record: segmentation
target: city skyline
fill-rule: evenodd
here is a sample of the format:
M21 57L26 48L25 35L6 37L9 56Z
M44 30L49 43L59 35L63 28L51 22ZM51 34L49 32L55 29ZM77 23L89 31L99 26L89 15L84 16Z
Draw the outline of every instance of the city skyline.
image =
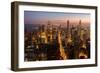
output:
M54 60L60 60L77 59L86 59L90 58L90 25L90 21L89 23L90 18L90 14L74 13L70 13L52 12L42 12L26 11L24 16L25 20L25 24L24 39L25 46L24 44L25 52L24 61L33 61ZM77 26L72 26L75 25Z

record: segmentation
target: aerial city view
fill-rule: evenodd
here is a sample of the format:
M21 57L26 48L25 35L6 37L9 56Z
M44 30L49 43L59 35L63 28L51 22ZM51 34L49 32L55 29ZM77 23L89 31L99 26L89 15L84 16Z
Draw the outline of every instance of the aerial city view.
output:
M90 14L86 13L77 13L53 12L34 11L24 11L24 61L42 61L59 60L65 60L82 59L86 59L90 58L90 41L91 43L90 36Z

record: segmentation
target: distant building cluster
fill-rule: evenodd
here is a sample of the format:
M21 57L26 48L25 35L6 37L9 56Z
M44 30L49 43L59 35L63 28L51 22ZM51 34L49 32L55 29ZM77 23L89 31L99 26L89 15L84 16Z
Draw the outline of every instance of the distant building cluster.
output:
M26 28L25 31L25 37L24 35L25 43L24 47L25 49L25 55L24 60L27 61L37 61L54 60L59 60L76 59L85 59L90 58L90 27L84 26L82 26L82 22L80 19L79 22L76 26L76 23L75 26L71 25L69 20L67 20L66 24L67 25L63 27L61 24L58 24L58 26L51 24L50 20L46 25L42 25L38 26L38 28L37 29L33 29L31 32L27 32Z

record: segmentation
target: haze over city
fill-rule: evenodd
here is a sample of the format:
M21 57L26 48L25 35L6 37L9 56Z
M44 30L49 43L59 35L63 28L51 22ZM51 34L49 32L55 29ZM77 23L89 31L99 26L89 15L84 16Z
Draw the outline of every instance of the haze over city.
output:
M57 25L60 24L64 26L66 23L68 19L70 21L70 25L71 24L75 25L79 23L79 20L82 20L82 24L85 25L85 26L90 24L90 14L88 13L69 13L65 12L67 13L61 12L50 12L36 11L24 11L24 23L27 24L44 24L44 25L48 23L49 20L53 25Z

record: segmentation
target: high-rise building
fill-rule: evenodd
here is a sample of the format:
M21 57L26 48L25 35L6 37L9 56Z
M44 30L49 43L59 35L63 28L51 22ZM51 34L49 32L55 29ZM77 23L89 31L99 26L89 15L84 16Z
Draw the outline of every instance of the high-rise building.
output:
M67 20L67 32L69 35L70 31L70 27L69 20Z

